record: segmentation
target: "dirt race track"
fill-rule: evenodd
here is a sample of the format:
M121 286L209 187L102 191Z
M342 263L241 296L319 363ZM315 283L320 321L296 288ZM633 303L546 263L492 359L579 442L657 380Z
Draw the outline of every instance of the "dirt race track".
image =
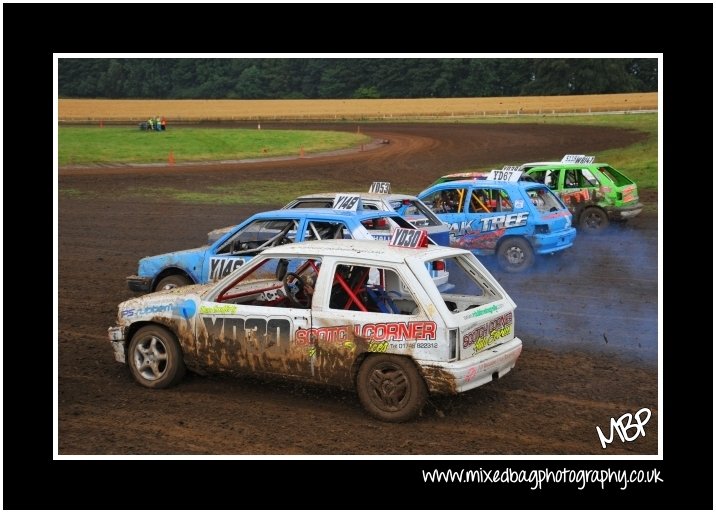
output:
M514 370L502 379L457 397L433 397L418 420L404 425L383 424L366 415L353 392L285 382L189 375L179 386L166 390L148 390L134 383L126 368L114 362L106 331L114 323L118 303L132 295L126 287L125 276L136 273L137 260L144 256L202 245L210 229L237 223L255 211L255 207L185 205L172 202L146 202L122 194L129 187L165 187L190 190L245 180L344 179L347 189L364 190L373 180L390 180L395 191L416 192L444 173L499 162L517 163L628 145L641 138L638 134L603 128L529 125L362 125L362 131L391 143L350 155L306 158L289 162L132 168L61 169L59 175L59 447L60 455L153 455L157 454L288 455L523 455L658 454L657 322L657 217L646 214L599 237L578 236L575 246L563 255L541 259L532 274L515 276L500 273L488 258L485 262L517 303L516 332L524 341L524 350ZM644 435L629 443L618 439L602 450L595 427L608 433L610 419L648 407L652 414ZM355 130L354 125L313 125L301 126ZM657 196L642 192L642 200L653 205Z

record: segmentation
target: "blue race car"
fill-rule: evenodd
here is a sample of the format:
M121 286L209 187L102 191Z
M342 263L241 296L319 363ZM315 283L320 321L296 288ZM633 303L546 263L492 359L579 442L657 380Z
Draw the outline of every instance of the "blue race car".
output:
M135 292L150 292L169 289L190 284L201 284L216 281L240 267L267 248L302 241L329 239L389 240L395 228L415 228L396 212L361 210L359 198L344 197L344 204L353 208L339 209L299 209L270 211L256 214L240 224L230 228L212 243L202 247L142 258L139 262L137 275L127 277L128 288ZM440 270L434 278L438 285L447 280L448 272Z
M532 266L536 254L550 254L569 248L573 243L577 231L571 226L572 215L562 201L544 185L527 181L520 181L518 172L512 176L511 181L491 180L464 180L447 182L431 186L417 195L431 208L439 218L450 225L451 238L450 245L470 250L477 255L496 255L501 268L508 272L521 272Z
M390 182L373 182L368 193L353 192L349 193L322 193L302 195L287 204L283 209L306 208L331 208L336 198L346 195L356 195L360 196L363 208L387 211L396 211L414 226L420 229L427 231L434 244L449 246L449 227L442 222L421 200L414 196L403 194L392 193Z

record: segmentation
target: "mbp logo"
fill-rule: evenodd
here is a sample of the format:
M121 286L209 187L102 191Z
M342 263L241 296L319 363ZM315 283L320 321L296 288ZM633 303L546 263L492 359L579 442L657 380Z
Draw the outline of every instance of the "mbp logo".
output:
M644 427L650 419L651 413L648 408L641 408L633 417L631 413L626 413L616 420L610 418L610 437L606 438L598 425L596 429L603 449L614 440L614 433L615 429L622 442L632 442L640 435L646 437ZM633 428L633 435L628 435Z

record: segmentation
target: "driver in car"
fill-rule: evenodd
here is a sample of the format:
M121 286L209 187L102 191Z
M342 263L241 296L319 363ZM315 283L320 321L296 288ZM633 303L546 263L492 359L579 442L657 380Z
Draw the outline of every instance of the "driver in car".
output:
M316 273L311 267L302 277L304 284L304 289L303 287L304 292L309 298L309 306L310 304L310 299L314 292L315 284L317 276L317 271Z
M293 273L289 273L287 285L292 289L292 294L295 299L297 293L301 293L305 296L306 308L310 308L312 301L312 297L314 293L317 276L321 262L319 261L314 261L313 265L309 265L300 275L296 275Z

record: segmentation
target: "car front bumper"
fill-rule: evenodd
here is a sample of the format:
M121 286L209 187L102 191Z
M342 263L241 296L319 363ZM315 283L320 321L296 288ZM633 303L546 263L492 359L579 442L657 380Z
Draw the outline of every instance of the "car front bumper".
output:
M422 360L416 360L421 368L430 392L441 393L461 393L478 387L503 376L513 368L522 350L522 340L516 337L509 341L486 349L472 357L448 363Z
M123 327L110 327L108 330L108 334L110 342L113 348L115 360L121 363L126 363L125 338L125 331Z
M150 277L132 276L126 277L128 287L131 291L136 292L150 292L152 284L153 279Z

